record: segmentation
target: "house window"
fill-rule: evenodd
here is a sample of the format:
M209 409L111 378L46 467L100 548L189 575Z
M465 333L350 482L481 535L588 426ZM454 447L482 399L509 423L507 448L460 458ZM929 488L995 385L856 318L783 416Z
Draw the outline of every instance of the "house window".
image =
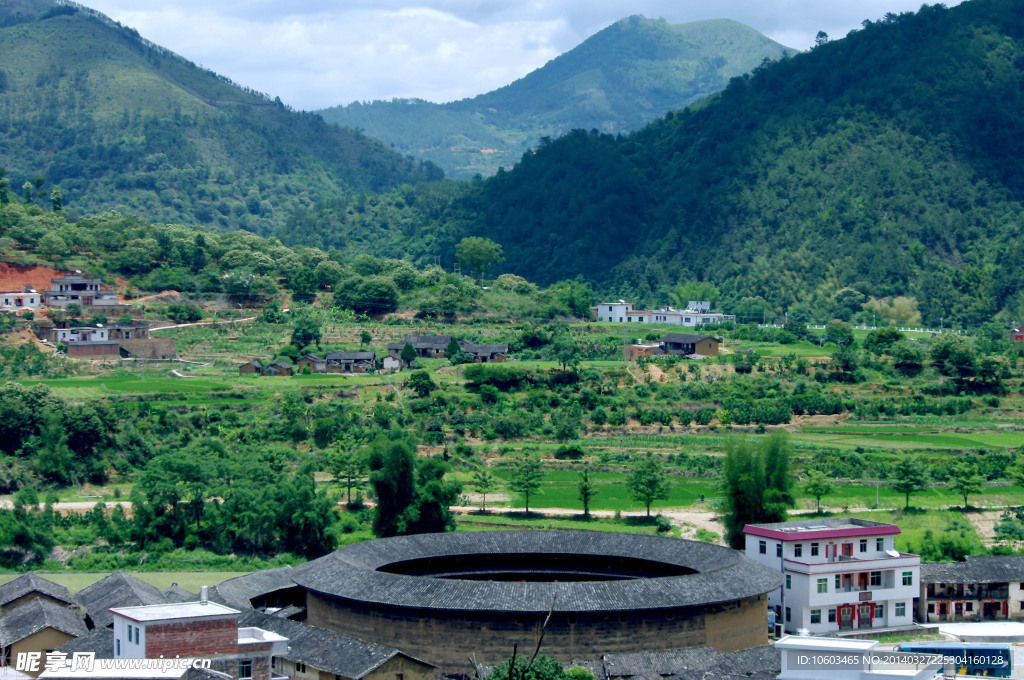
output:
M876 539L876 550L879 551L883 551L884 549L884 539L880 537Z
M239 662L238 667L238 676L239 680L247 680L252 678L252 660L244 660Z
M867 539L861 539L859 543L859 552L863 553L868 551L867 550L868 543Z
M790 622L791 620L791 609L790 607L786 607L785 614L785 618L786 622Z
M840 574L836 574L834 578L835 582L835 587L838 591L841 587L841 576Z
M870 573L870 585L873 587L877 587L882 585L881 578L881 571L874 571Z
M810 624L821 624L821 609L815 609L810 611Z
M895 604L895 617L900 618L905 617L906 613L906 602L899 602Z
M875 610L875 618L881 619L884 618L885 610L885 604L877 604Z
M115 640L115 654L116 658L121 656L120 643L120 639Z
M791 575L787 573L786 578L786 587L787 589L791 589L792 579Z
M973 602L967 602L965 606L966 610L966 611L970 612L973 611Z
M836 623L837 619L837 612L835 608L829 608L828 611L828 623Z
M927 612L932 615L935 611L935 604L930 602L927 606Z
M842 545L842 555L848 557L853 555L853 543L847 543Z
M762 554L766 554L766 541L764 540L759 540L759 553Z
M828 587L827 578L817 578L817 593L828 593Z
M812 556L818 556L819 554L819 544L817 543L811 543L810 550L811 557Z
M781 542L780 542L776 544L776 557L782 557L783 548Z
M913 586L913 572L909 571L904 571L902 575L902 584L905 586Z
M801 557L802 555L802 544L795 544L794 547L794 556L797 557Z

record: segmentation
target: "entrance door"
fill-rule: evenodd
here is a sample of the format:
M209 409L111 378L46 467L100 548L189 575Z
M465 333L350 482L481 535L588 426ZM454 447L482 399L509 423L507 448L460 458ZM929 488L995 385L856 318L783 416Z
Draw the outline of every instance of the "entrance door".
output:
M963 602L957 601L954 606L954 620L959 621L963 620L964 606Z
M840 629L851 629L853 626L853 605L844 605L839 608L839 625Z
M873 614L872 609L872 605L868 604L860 604L858 614L858 628L872 628L872 618Z

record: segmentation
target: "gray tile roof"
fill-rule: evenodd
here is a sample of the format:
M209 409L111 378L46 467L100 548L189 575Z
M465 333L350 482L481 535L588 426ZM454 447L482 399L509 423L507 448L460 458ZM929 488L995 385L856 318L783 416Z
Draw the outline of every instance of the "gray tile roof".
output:
M407 343L412 345L416 349L434 349L445 350L452 340L452 336L448 335L431 335L427 336L411 335L405 335L402 346Z
M98 659L114 658L113 651L113 631L111 627L98 627L60 646L58 650L70 655L76 652L87 653L94 653Z
M671 333L673 334L668 334L661 338L660 343L671 343L692 344L710 337L712 336L703 335L685 334Z
M351 545L295 568L293 578L299 585L322 594L375 604L441 610L547 612L554 601L557 612L616 611L705 605L756 596L780 587L783 578L777 570L755 563L733 549L688 540L637 535L574 531L510 531L496 532L434 534L383 539ZM587 555L643 558L695 570L688 575L606 581L544 582L477 581L410 576L378 570L385 565L410 560L468 554L531 554L574 554L585 560Z
M967 556L964 562L921 563L921 580L926 583L958 583L963 584L1024 582L1024 556L1018 555L1009 556Z
M84 635L87 631L87 627L77 612L69 608L44 599L34 599L5 613L0 618L0 647L7 647L45 628L53 628L72 636Z
M282 567L254 572L225 580L211 589L210 599L240 610L253 609L252 599L277 591L297 587L291 577L293 569L289 566Z
M85 608L95 627L103 627L112 625L112 616L108 610L113 607L119 607L161 604L168 604L168 599L158 588L120 571L112 574L78 592L77 599Z
M507 354L508 350L508 343L494 344L479 344L468 341L463 341L459 343L460 347L463 352L477 356L491 356L501 354Z
M173 584L162 592L169 603L194 602L199 600L199 595L191 592L178 585L177 583L171 583Z
M630 679L635 680L662 680L669 678L676 680L721 680L735 678L761 678L773 680L781 671L781 653L772 645L764 645L750 649L736 652L720 653L709 647L702 647L607 654L598 659L578 660L572 663L587 668L600 680Z
M376 356L375 352L369 351L349 351L347 352L331 352L326 355L326 361L330 362L341 361L371 361L375 360Z
M288 638L288 652L283 658L303 663L318 670L355 679L361 678L397 655L402 655L430 666L436 666L431 663L417 659L394 648L364 641L290 620L255 611L250 611L242 614L239 620L239 626L253 626L279 634Z
M32 573L28 573L0 586L0 607L16 600L33 591L41 593L49 597L70 604L74 603L72 597L67 588Z

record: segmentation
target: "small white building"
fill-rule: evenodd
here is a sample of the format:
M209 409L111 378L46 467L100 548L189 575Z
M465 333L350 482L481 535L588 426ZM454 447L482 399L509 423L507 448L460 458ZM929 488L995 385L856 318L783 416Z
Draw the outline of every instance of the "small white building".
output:
M68 343L71 342L89 342L106 341L110 339L108 329L101 327L74 327L63 329L55 329L56 342Z
M0 292L0 308L27 309L38 309L42 307L42 295L33 288L25 286L23 292Z
M785 578L784 587L769 594L768 605L774 607L787 633L805 629L815 635L843 630L910 626L913 621L914 600L920 593L920 556L897 552L894 547L894 538L901 530L895 525L852 518L825 518L809 520L745 526L745 554L755 561L780 570Z
M874 640L823 638L799 636L788 636L775 643L775 647L781 651L782 670L777 680L876 680L931 680L942 677L943 666L938 657L927 657L921 654L895 652L878 650L879 642Z

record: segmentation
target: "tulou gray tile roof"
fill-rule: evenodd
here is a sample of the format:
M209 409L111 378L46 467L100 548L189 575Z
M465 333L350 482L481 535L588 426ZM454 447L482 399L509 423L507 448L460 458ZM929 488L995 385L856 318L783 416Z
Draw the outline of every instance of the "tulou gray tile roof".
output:
M676 680L722 680L736 678L774 679L781 671L781 653L770 644L750 649L726 653L718 652L710 647L702 647L608 654L596 659L574 661L572 665L584 666L600 680L663 680L669 678Z
M289 565L277 568L259 571L227 579L211 589L210 599L243 611L253 608L252 599L277 591L297 587L291 577L293 570Z
M99 627L67 642L58 648L58 651L64 652L70 655L77 652L82 653L94 653L96 658L101 659L114 658L113 651L114 644L113 631L112 627Z
M376 669L395 656L402 655L430 666L436 665L415 658L394 648L364 641L290 620L255 611L242 613L238 625L256 627L288 637L288 653L282 656L292 661L300 662L320 671L358 680Z
M433 534L382 539L351 545L295 568L292 579L308 590L344 599L391 606L443 610L546 612L554 605L555 612L625 611L698 606L757 596L780 587L783 578L778 571L756 563L731 549L694 541L649 536L575 531L513 531L497 532ZM389 564L413 560L474 554L483 555L509 554L574 555L585 561L588 556L636 557L694 571L686 575L602 581L541 582L485 581L420 577L382 571Z
M162 604L167 604L169 600L159 589L123 572L118 571L87 587L78 592L77 599L85 608L95 627L111 626L113 618L108 609L114 607L120 607Z
M56 600L70 604L74 603L72 597L67 588L32 573L27 573L12 580L0 586L0 606L10 603L32 592L38 592Z
M5 613L0 618L0 647L7 647L45 628L52 628L72 636L84 635L88 630L78 612L45 599L34 599Z
M1024 582L1024 556L1019 555L993 556L967 556L964 562L921 563L921 580L926 583L960 583L958 584Z

